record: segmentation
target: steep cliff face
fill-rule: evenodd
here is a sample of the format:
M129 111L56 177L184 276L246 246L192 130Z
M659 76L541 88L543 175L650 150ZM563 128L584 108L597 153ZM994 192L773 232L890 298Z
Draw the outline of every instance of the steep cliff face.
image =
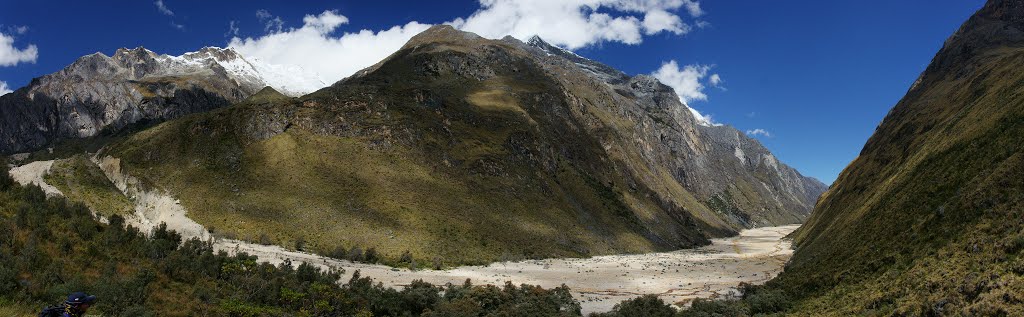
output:
M324 86L315 75L247 60L230 49L208 48L178 56L160 55L141 47L134 49L120 49L112 56L97 53L82 57L61 71L34 79L29 86L0 97L0 154L37 149L62 139L92 137L104 130L116 131L130 124L145 120L158 121L175 118L187 114L207 111L239 101L269 85L297 96Z
M775 282L805 299L800 310L807 313L929 315L1023 315L1024 263L1021 252L1024 248L1024 155L1021 141L1024 135L1024 1L991 0L971 18L948 40L904 98L886 116L857 158L843 172L818 203L808 222L794 234L798 247L785 273Z
M671 89L648 76L630 76L535 40L527 44L514 39L490 40L440 25L419 35L387 59L347 79L299 99L259 98L223 109L162 124L114 145L102 154L120 158L125 172L177 196L196 220L225 234L254 240L261 235L284 246L302 238L310 249L330 254L338 247L372 247L392 257L408 249L418 258L460 263L527 257L574 256L673 249L707 244L709 237L724 236L749 226L791 223L800 220L823 185L780 164L756 142L727 127L701 127Z
M526 43L551 77L560 81L567 94L586 107L599 109L627 119L628 125L616 120L606 120L591 126L596 134L609 127L616 131L616 145L638 151L638 155L650 169L665 169L673 179L734 228L745 228L802 222L807 217L817 198L827 188L819 180L800 175L796 170L780 162L758 142L732 127L712 124L694 116L687 105L681 103L673 90L647 75L629 76L606 65L590 60L549 44L536 36ZM515 39L505 38L505 42L516 43Z

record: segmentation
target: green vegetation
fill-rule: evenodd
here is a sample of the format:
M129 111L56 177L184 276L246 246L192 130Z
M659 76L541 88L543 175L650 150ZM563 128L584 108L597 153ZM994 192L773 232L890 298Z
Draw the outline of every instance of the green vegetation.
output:
M22 317L37 316L39 312L40 308L30 307L32 306L27 305L11 303L0 301L0 316L9 317Z
M616 305L612 311L604 313L595 313L589 316L594 317L724 317L760 316L781 315L785 314L792 304L791 299L785 292L760 286L741 283L739 290L742 295L738 298L716 299L695 299L689 307L677 311L655 295L647 295L628 300Z
M401 290L390 289L356 274L347 282L339 284L340 272L325 272L311 265L286 263L275 267L243 253L233 256L213 251L211 245L197 240L182 241L178 234L160 227L147 239L134 227L126 226L119 215L111 215L109 224L97 223L84 205L70 203L64 199L47 199L39 187L17 187L4 171L0 179L0 316L34 314L33 308L58 303L71 291L84 291L98 295L100 300L90 313L108 316L435 316L579 316L580 307L565 286L549 290L527 285L515 286L508 284L503 287L463 285L436 286L421 282L415 282Z

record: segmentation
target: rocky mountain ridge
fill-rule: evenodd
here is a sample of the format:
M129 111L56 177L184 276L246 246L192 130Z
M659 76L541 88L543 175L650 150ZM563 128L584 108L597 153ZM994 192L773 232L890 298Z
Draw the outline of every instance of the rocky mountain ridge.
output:
M104 130L115 131L139 121L161 121L192 113L203 112L242 100L266 86L272 86L289 95L298 96L327 85L316 75L297 68L265 64L255 59L247 59L231 49L208 47L178 56L159 55L144 48L118 49L113 56L97 53L84 56L60 71L34 79L28 86L0 97L0 154L38 149L63 139L92 137Z

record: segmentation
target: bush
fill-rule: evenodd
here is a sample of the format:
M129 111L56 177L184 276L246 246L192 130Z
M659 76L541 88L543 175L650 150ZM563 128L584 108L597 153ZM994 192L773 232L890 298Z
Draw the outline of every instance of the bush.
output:
M746 306L741 301L735 300L721 300L699 299L695 299L692 303L691 307L680 312L679 317L736 317L749 316L750 314Z
M331 251L328 255L329 257L341 260L347 259L348 251L344 246L340 246L335 247L333 251Z
M369 248L368 248L364 254L364 260L366 263L370 263L374 264L380 261L379 256L379 255L375 248L371 247Z
M363 251L360 247L356 246L351 249L348 254L347 259L353 262L362 262L364 259Z
M770 290L766 289L761 289L752 294L744 296L744 302L746 302L750 309L750 313L755 314L766 314L782 312L790 307L790 299L783 291L774 289Z
M265 234L260 234L259 238L258 239L258 243L262 245L267 246L273 244L273 242L271 238Z
M591 314L592 317L671 317L676 314L676 310L657 296L649 294L624 301L615 305L612 311L601 314Z

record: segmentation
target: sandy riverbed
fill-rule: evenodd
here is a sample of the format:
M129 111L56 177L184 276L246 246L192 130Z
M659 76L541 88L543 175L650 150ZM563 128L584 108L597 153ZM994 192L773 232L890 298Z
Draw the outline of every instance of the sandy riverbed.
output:
M346 270L346 278L356 270L386 285L398 287L419 279L438 285L449 283L460 284L468 278L475 284L504 284L507 280L517 284L539 285L548 288L567 284L582 305L584 314L610 310L616 303L644 294L657 294L670 303L684 304L695 298L719 297L729 293L741 282L762 283L778 274L791 255L790 243L782 238L798 227L794 225L746 230L736 237L713 240L713 244L702 248L661 253L603 256L586 259L555 259L515 262L495 263L488 266L467 266L441 271L428 270L412 271L403 269L396 271L387 266L358 264L270 247L232 241L218 243L219 248L232 251L244 251L276 264L286 259Z

